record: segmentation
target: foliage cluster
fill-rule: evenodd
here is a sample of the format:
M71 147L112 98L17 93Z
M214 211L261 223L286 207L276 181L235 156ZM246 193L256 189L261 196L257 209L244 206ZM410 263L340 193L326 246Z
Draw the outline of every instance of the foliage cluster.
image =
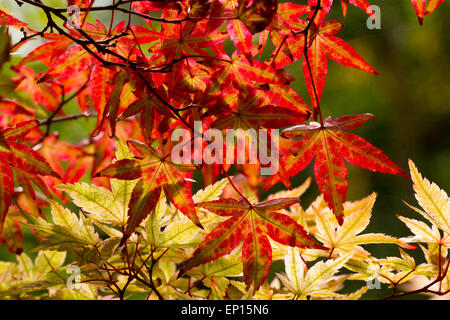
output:
M0 88L0 239L17 257L17 262L0 262L0 298L123 299L142 293L149 299L358 299L369 289L366 284L353 293L339 293L351 281L378 281L392 286L391 298L418 293L446 294L450 292L447 238L450 232L450 199L438 186L423 178L411 160L409 164L415 195L422 209L410 206L428 222L399 216L414 236L400 239L381 233L363 233L370 221L376 193L358 201L346 201L348 182L346 161L367 170L410 177L380 150L361 137L350 132L375 117L370 113L325 118L322 114L321 98L328 70L328 60L373 74L379 74L338 34L343 28L343 22L326 19L334 6L332 0L309 0L302 4L272 0L144 1L115 0L109 5L98 5L89 0L67 0L67 7L75 8L78 15L68 16L66 7L55 7L38 0L16 0L43 10L48 20L43 30L34 30L0 8L0 68L7 65L18 75ZM194 159L211 149L202 138L207 129L266 131L268 147L277 138L277 151L281 156L277 172L267 178L259 173L268 163L220 164L176 163L171 156L179 141L172 141L173 132L180 127L193 134L183 141L182 153ZM80 118L95 118L96 124L88 140L72 145L51 131L52 125ZM299 202L312 180L292 189L290 179L314 162L314 177L321 193L307 209ZM309 97L308 103L290 86L296 77L284 68L301 59L303 76ZM363 245L383 243L399 246L400 257L375 258ZM34 262L23 250L21 226L29 228L40 242ZM8 64L10 55L37 36L47 40L16 64ZM420 23L445 0L411 0ZM250 146L240 149L224 144L216 147L211 153L252 157ZM350 2L376 19L367 0L341 0L344 17ZM110 11L112 15L110 26L85 22L87 16ZM267 190L281 181L289 190L273 193L266 200L260 197L262 187ZM273 261L284 261L284 271L267 281ZM12 46L7 29L13 28L23 31L23 39ZM427 262L418 264L406 250L421 248ZM404 284L417 282L424 278L426 283L418 289L400 292ZM126 13L129 19L113 25L114 12ZM67 114L64 107L75 100L80 112ZM203 188L194 194L191 186L201 180ZM76 279L68 272L70 265L79 269ZM40 73L29 67L38 63L46 69ZM77 213L67 209L69 201L78 208ZM281 137L275 137L272 129L282 129ZM269 60L260 58L273 47ZM232 53L224 48L227 41L233 45ZM202 121L202 130L196 130L195 121ZM140 24L131 24L132 17L141 19Z

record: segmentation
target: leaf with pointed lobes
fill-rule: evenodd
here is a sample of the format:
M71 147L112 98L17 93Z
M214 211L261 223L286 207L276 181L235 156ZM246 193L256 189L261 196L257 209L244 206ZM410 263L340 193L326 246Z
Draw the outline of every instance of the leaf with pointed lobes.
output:
M227 88L232 84L236 87L240 88L244 91L246 91L249 83L254 83L254 82L270 84L287 85L291 82L284 75L269 64L258 60L249 60L242 54L237 51L236 50L231 58L225 54L220 55L217 59L204 62L217 70L212 77L213 84L212 82L211 94L218 93L218 92Z
M309 30L307 40L308 44L307 59L304 56L304 44L305 36L302 32L295 35L282 36L275 31L271 37L275 45L274 57L271 64L277 68L281 68L294 62L303 57L302 68L306 86L311 99L312 105L317 109L317 103L320 102L321 97L325 83L328 70L328 58L329 58L344 66L361 70L378 76L377 71L373 68L345 41L334 35L340 32L343 28L342 22L336 21L328 21L322 24L312 24ZM306 22L304 22L304 28L306 28Z
M448 234L450 231L450 199L445 191L440 189L439 186L425 178L421 174L418 170L413 161L409 159L410 172L413 183L413 188L415 192L415 196L418 202L425 212L413 207L412 208L420 213L432 223Z
M369 12L370 3L366 0L341 0L341 3L343 15L345 17L347 13L349 3L359 8L368 14L371 15ZM321 0L320 4L321 8L318 13L315 20L317 22L322 23L327 15L329 14L331 7L333 3L333 0ZM310 19L312 16L315 8L319 0L309 0L308 3L312 8L310 15Z
M328 21L321 25L317 29L312 31L310 36L314 38L308 50L308 54L309 66L306 58L303 59L303 72L307 88L313 104L315 107L318 101L314 98L317 93L317 100L320 100L323 90L327 73L327 57L345 66L355 68L375 75L379 75L348 43L334 35L342 30L342 23L338 21ZM313 89L315 85L316 90ZM316 36L313 35L317 32Z
M122 243L132 234L141 221L147 217L155 207L159 197L162 188L170 202L179 210L195 223L198 227L203 228L196 214L194 203L192 197L191 183L187 178L186 172L197 170L196 166L188 164L178 164L171 161L171 152L164 154L150 146L134 140L128 140L129 148L135 155L137 159L122 159L110 165L96 174L97 177L100 176L125 180L134 180L142 178L136 185L133 190L128 208L128 219L126 229Z
M270 105L271 101L271 93L248 88L248 93L239 93L237 101L233 101L230 109L226 110L222 110L217 119L211 126L220 129L232 128L235 129L242 128L240 129L281 128L297 123L301 123L307 120L310 115L306 108L301 111L302 106L298 105L299 109L295 110L276 105Z
M11 202L14 191L14 184L13 173L10 164L14 167L22 170L30 174L34 177L34 174L41 175L50 175L58 177L57 175L42 156L31 148L23 144L15 142L15 140L22 139L32 130L36 128L40 123L36 120L32 120L19 123L12 127L0 131L0 219L0 231L2 230L6 215ZM33 180L39 182L39 177Z
M344 159L357 166L373 171L401 175L408 178L407 174L378 149L359 136L346 132L355 129L373 117L370 113L337 117L336 119L327 118L322 125L314 122L285 129L281 135L288 137L303 137L296 143L281 157L279 172L268 179L265 186L266 190L281 180L289 189L291 186L289 178L300 172L315 158L315 164L314 169L316 181L325 201L336 217L341 226L344 220L343 204L345 200L348 187L347 168Z
M302 30L306 26L304 21L299 19L302 16L310 12L313 8L307 5L302 5L289 2L284 3L279 3L278 5L277 12L272 20L271 25L267 28L271 31L279 31L285 34L290 34L294 30Z
M234 19L227 22L227 31L230 38L235 45L239 52L245 55L246 58L250 60L253 56L255 52L254 51L254 47L252 43L252 34L240 20Z
M263 31L271 22L277 10L278 0L239 0L238 12L238 16L239 20L243 22L250 32L253 34Z
M15 142L13 141L22 138L39 125L39 121L34 120L18 123L13 127L0 131L0 155L12 165L20 169L32 174L53 176L59 178L59 175L55 172L53 170L47 162L41 155L25 144Z
M195 205L222 216L231 216L228 220L221 223L202 241L192 257L181 266L179 277L194 267L217 259L222 256L229 253L243 241L242 258L244 269L244 277L247 288L253 287L255 291L260 287L267 277L272 263L272 250L268 237L284 245L306 248L327 249L320 245L294 220L286 215L276 212L299 202L298 198L283 198L252 204L245 199L239 200L229 198L199 203Z

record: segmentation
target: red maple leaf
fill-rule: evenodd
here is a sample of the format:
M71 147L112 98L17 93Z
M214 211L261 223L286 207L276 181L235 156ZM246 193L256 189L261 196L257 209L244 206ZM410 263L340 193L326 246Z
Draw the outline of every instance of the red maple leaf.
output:
M368 14L370 14L369 11L370 3L366 0L341 0L341 4L344 17L346 16L349 3L360 8L362 10ZM322 23L325 17L329 12L333 3L333 0L321 0L320 2L320 6L321 8L317 16L318 20L315 20L321 22ZM318 1L319 0L309 0L308 4L313 8L317 7ZM314 10L311 11L313 12Z
M205 61L208 65L215 68L214 74L211 78L212 83L211 94L217 93L220 90L226 89L232 84L244 91L247 89L249 83L255 82L268 84L285 85L289 84L290 80L268 63L257 60L250 60L236 50L231 57L225 54L221 54L214 58Z
M225 129L229 128L236 129L245 129L280 128L306 121L309 117L310 113L305 104L296 106L296 111L279 105L272 105L270 99L270 93L265 92L248 88L248 92L238 92L237 100L232 94L230 99L231 103L228 109L221 109L219 113L214 113L214 109L211 110L218 118L211 126L219 129Z
M30 121L22 122L17 124L13 127L2 130L0 130L0 232L2 228L9 207L11 203L14 191L14 183L12 166L18 170L17 172L23 174L22 180L26 182L32 181L48 195L50 194L46 189L45 184L38 175L47 175L59 177L41 155L25 144L14 142L22 138L39 125L37 120Z
M315 158L315 164L314 168L315 178L324 199L335 215L340 225L343 223L343 204L345 200L348 187L347 170L344 159L353 164L366 169L383 173L398 174L408 178L407 174L393 163L382 151L375 147L359 136L346 132L360 126L368 120L375 118L370 114L342 116L335 119L327 118L322 125L316 122L294 126L284 130L282 135L288 137L303 137L291 147L288 152L281 156L279 172L267 180L265 187L266 190L281 180L290 189L289 178L301 171Z
M341 22L337 21L328 21L318 26L313 22L308 33L307 45L308 43L308 59L303 58L303 72L306 84L313 106L317 109L317 103L320 99L322 94L328 69L328 64L327 57L345 66L354 68L374 74L378 74L350 45L343 40L334 35L341 31L343 27ZM289 64L301 58L304 52L304 43L305 37L303 33L298 33L294 36L290 35L282 42L282 37L274 35L273 39L276 46L281 48L280 50L276 49L273 64L279 68ZM305 21L301 31L308 25Z
M272 262L272 249L268 237L284 245L303 248L327 249L316 243L313 238L308 235L301 225L286 215L276 212L299 202L298 198L284 198L267 201L252 205L249 201L228 198L214 201L199 203L195 205L201 207L221 216L229 216L230 218L219 224L199 245L193 256L181 266L179 277L195 266L214 260L230 252L244 240L242 251L242 257L245 283L248 289L252 284L255 291L261 286L269 273Z

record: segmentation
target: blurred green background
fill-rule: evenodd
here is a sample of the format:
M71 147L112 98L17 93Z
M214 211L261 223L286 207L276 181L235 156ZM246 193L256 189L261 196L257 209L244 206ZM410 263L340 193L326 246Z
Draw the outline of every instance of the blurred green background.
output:
M330 60L327 79L322 98L323 115L332 117L369 112L376 116L376 123L368 123L353 131L381 149L398 165L408 172L407 158L412 158L424 176L435 182L444 190L450 191L450 83L449 79L450 63L450 33L447 25L450 20L450 1L445 2L433 13L425 18L424 26L419 25L410 0L372 0L368 2L381 8L381 29L370 30L366 27L367 15L359 9L350 5L347 17L343 18L340 3L336 0L328 19L344 21L344 30L337 35L349 43L380 75L376 76L354 69L344 67ZM374 191L378 194L371 224L365 232L380 232L400 237L409 235L407 228L396 218L396 214L418 218L401 200L415 205L411 182L401 177L370 172L349 164L349 183L348 200L358 200ZM42 28L46 20L42 12L27 5L20 7L12 0L0 0L0 7L7 9L15 16L27 22L34 28ZM81 119L64 126L53 128L61 130L61 138L74 142L86 137L93 124ZM301 60L287 68L297 77L293 86L309 104L301 69ZM377 257L399 255L397 247L389 245L365 246ZM315 182L303 198L304 208L320 193ZM364 296L365 300L387 295L386 285L382 285L382 290L371 290ZM311 165L293 180L298 185L309 176L313 176L313 166ZM89 21L99 18L106 26L111 19L108 14L90 15ZM4 247L0 246L0 260L16 260ZM25 249L29 250L35 245L32 237L27 232ZM408 251L420 262L424 261L422 253L418 250ZM32 46L25 46L20 53L24 54L40 42L36 40ZM61 1L42 1L60 7L65 3ZM127 17L116 13L116 22ZM12 37L17 41L21 35L16 33ZM356 282L355 287L361 286L362 282ZM304 4L306 0L293 2ZM109 1L97 1L98 5ZM13 62L21 58L15 55ZM265 51L271 52L272 46Z

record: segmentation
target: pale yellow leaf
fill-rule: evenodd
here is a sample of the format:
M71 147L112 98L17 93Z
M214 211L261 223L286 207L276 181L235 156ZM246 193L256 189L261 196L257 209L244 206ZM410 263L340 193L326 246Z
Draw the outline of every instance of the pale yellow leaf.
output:
M420 205L435 221L439 228L450 234L450 200L445 191L440 189L435 183L431 182L427 179L422 177L412 160L409 160L409 162L411 177L414 183L413 187L416 193L415 196Z

